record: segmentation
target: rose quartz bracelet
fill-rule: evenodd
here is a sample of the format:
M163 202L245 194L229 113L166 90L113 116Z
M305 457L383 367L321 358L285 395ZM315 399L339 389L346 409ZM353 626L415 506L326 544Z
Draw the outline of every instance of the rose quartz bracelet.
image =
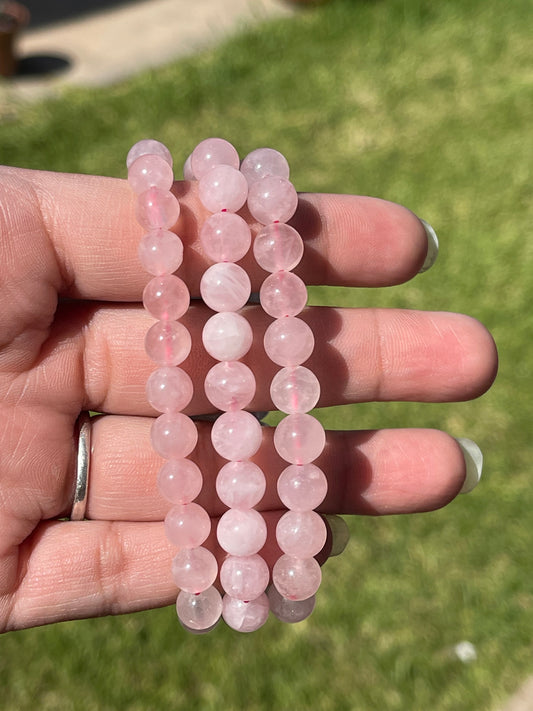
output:
M289 180L289 167L284 157L273 149L263 148L252 152L243 161L241 168L249 183L248 208L253 217L264 226L254 239L253 252L259 266L269 273L260 288L260 302L265 312L274 319L265 332L264 347L269 358L281 367L272 380L270 391L274 406L288 415L276 426L273 443L279 455L290 464L280 475L277 488L281 501L289 509L277 523L276 538L283 555L275 563L272 575L273 585L269 593L271 609L279 619L290 621L305 618L314 608L314 595L321 583L321 569L315 558L325 544L327 532L324 521L314 510L323 500L327 491L327 481L323 472L311 462L323 452L325 444L325 431L317 419L307 413L316 406L320 393L320 385L315 375L302 365L313 352L314 340L311 328L297 316L307 305L307 292L304 282L292 272L303 256L303 241L298 232L285 223L293 216L297 206L297 194Z
M138 248L142 264L154 277L144 290L143 304L157 320L146 336L146 353L160 366L147 381L147 401L162 414L153 423L151 439L155 451L167 460L158 474L158 489L173 505L165 520L166 537L180 549L173 561L172 574L180 590L176 604L181 625L194 632L208 631L222 616L230 627L248 633L265 624L270 609L281 621L296 622L311 614L322 575L315 557L326 543L326 525L314 509L322 503L328 489L325 474L313 463L325 446L324 427L308 413L317 403L321 389L315 375L303 365L314 349L312 329L298 316L308 302L305 284L292 271L303 256L303 240L287 223L297 207L297 194L289 180L289 167L283 155L271 149L254 150L240 163L236 148L220 138L202 140L184 164L184 178L198 181L198 194L203 205L211 214L199 230L204 253L213 261L200 280L202 301L215 313L207 320L201 337L205 350L216 362L206 376L204 387L207 398L221 413L213 424L211 435L214 450L228 462L217 472L216 489L220 499L228 508L217 525L217 540L227 555L218 571L215 556L203 546L212 526L207 512L194 501L202 487L202 473L188 457L198 443L195 424L182 411L192 399L193 387L190 378L179 366L189 355L192 339L180 320L189 306L189 293L183 281L173 274L182 263L183 247L180 238L170 230L179 217L179 203L170 191L173 180L172 161L167 148L155 140L139 141L128 154L128 179L137 197L137 219L148 231ZM251 369L241 361L253 343L252 329L241 311L250 298L251 285L247 273L237 263L249 252L252 232L237 212L246 202L253 217L263 226L252 243L257 264L268 273L260 289L260 304L273 320L264 335L264 349L271 360L281 367L272 380L270 391L274 405L287 415L275 429L274 446L288 465L278 478L278 495L288 510L279 520L275 535L282 554L274 565L269 593L269 568L260 553L267 539L266 523L255 507L264 495L267 479L252 459L262 445L261 423L245 409L254 397L257 382ZM224 598L213 585L219 572Z
M191 337L186 327L178 321L188 310L190 298L185 282L173 274L182 264L183 246L179 237L169 230L177 222L180 212L179 202L170 191L173 183L172 160L168 149L157 141L143 140L133 146L127 157L128 180L137 197L136 212L138 222L148 231L141 240L139 254L142 265L153 277L143 292L143 302L147 311L158 320L148 331L145 342L146 353L159 367L149 377L146 388L148 401L156 411L163 413L154 422L151 432L152 446L157 453L167 460L158 474L158 487L161 494L173 504L165 519L165 531L168 539L180 549L172 561L172 575L180 591L177 600L177 613L182 624L192 630L205 630L215 625L221 615L222 601L219 591L213 585L218 573L217 561L212 552L202 546L210 533L211 521L207 512L194 501L202 487L202 475L196 464L186 458L196 446L198 435L196 427L192 420L181 412L189 403L193 394L193 385L189 375L178 366L190 355Z

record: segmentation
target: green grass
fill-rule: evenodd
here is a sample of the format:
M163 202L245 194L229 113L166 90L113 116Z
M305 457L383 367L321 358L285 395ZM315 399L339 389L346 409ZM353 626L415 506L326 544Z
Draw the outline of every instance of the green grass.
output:
M324 415L330 424L348 427L432 426L475 439L485 451L485 479L472 496L460 498L444 511L419 516L351 520L352 540L344 555L327 563L317 610L309 621L293 627L272 623L248 638L223 628L206 637L191 637L179 629L172 609L60 625L6 635L0 641L0 707L7 709L144 709L374 711L474 711L497 708L531 670L533 627L531 421L533 264L531 167L533 163L530 2L489 0L391 0L376 2L341 1L246 32L217 49L108 89L71 91L57 101L10 109L0 127L0 161L28 167L122 175L124 155L135 140L147 136L158 137L184 156L202 137L223 135L243 153L259 145L272 145L287 154L298 189L372 194L405 204L435 225L442 244L436 267L406 285L380 290L314 288L311 299L319 303L455 310L475 315L492 330L500 351L502 370L490 394L472 403L434 405L392 403L349 406ZM449 650L462 639L475 644L478 660L464 665Z

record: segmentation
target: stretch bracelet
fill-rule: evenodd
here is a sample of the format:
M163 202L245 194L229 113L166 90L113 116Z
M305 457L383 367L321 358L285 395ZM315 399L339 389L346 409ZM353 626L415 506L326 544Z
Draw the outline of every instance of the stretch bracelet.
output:
M147 230L138 252L144 268L154 277L144 289L143 304L156 321L146 334L146 353L159 365L147 382L147 399L160 414L150 432L154 450L167 460L158 474L158 491L173 504L165 520L166 537L179 548L172 564L172 575L180 590L177 600L178 619L185 628L199 633L214 628L221 615L230 627L247 633L265 624L270 609L279 620L294 622L304 619L312 612L322 573L315 557L325 547L326 525L314 509L322 503L328 489L325 474L313 463L325 446L325 429L309 412L317 403L321 389L315 375L303 365L314 349L312 329L298 316L308 302L305 283L292 272L303 256L303 240L287 223L297 209L297 194L289 180L289 167L283 155L271 149L254 150L240 163L236 149L225 140L215 138L200 142L184 165L184 179L198 181L199 199L210 215L201 227L200 238L205 254L213 263L200 279L202 301L215 312L206 322L202 335L203 347L216 362L205 377L204 390L209 401L221 413L212 425L211 440L216 453L227 461L217 474L216 491L227 510L220 518L216 531L219 544L227 555L218 570L215 556L203 546L212 526L207 512L194 501L202 489L202 473L189 458L199 438L194 422L182 412L192 399L193 387L189 376L179 366L191 351L191 336L180 320L189 306L189 293L183 281L175 273L184 258L181 239L171 231L179 216L179 203L170 191L173 180L172 161L168 149L155 140L140 141L128 153L128 179L137 197L137 219ZM256 263L268 274L260 289L260 305L273 320L265 332L264 347L269 358L280 367L270 386L272 402L285 415L276 428L273 442L278 453L288 464L278 478L277 491L287 510L276 526L276 539L282 554L273 566L271 586L269 568L260 554L268 536L265 520L255 508L265 493L266 477L252 459L262 445L261 423L246 410L257 389L253 371L241 361L254 341L251 327L241 310L250 299L250 277L238 263L248 253L252 240L248 225L237 213L246 203L252 216L263 226L252 243ZM224 598L214 585L218 575Z

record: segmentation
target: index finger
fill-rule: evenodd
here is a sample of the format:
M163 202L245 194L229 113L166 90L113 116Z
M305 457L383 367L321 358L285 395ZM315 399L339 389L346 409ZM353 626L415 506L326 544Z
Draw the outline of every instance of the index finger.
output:
M52 242L64 281L62 296L92 300L139 301L147 279L136 253L143 232L135 218L133 193L125 180L83 175L63 174L3 167L2 182L9 187L9 194L20 196L15 209L21 212L14 217L20 225L35 225L37 220ZM427 252L427 237L422 223L411 211L396 204L375 198L356 196L300 193L298 209L291 223L301 234L306 244L304 256L296 272L309 284L353 286L385 286L405 282L419 271ZM181 203L181 215L174 229L181 237L185 248L185 259L179 275L186 281L193 296L198 296L200 276L210 263L203 254L197 233L207 214L197 198L196 184L182 181L174 184L173 190ZM249 271L253 290L257 290L265 276L250 254L241 263ZM251 222L252 232L259 227Z

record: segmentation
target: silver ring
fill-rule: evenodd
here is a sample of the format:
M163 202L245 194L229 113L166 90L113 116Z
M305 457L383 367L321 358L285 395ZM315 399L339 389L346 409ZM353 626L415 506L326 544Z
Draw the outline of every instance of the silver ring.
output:
M84 519L87 505L89 473L91 446L91 431L90 416L88 412L81 413L77 421L78 437L78 445L76 465L76 477L72 508L70 516L70 520L75 521L80 521Z

